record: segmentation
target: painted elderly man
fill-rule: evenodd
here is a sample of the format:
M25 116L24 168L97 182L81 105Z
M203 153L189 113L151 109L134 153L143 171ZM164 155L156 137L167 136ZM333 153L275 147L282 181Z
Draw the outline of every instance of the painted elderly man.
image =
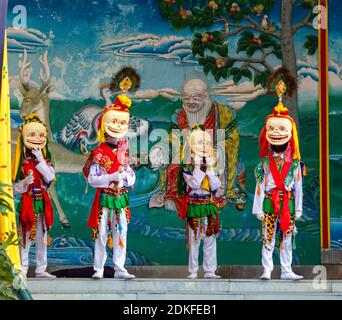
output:
M221 141L225 162L220 176L223 192L226 196L228 201L243 207L244 201L241 195L241 189L245 187L243 181L244 172L240 173L240 178L237 173L239 145L240 141L236 118L234 111L229 108L210 99L207 84L202 80L197 78L186 81L183 87L181 98L183 102L183 108L177 111L174 117L173 129L178 129L182 131L189 130L195 125L203 125L206 130L211 130L214 140L214 144L217 148L219 134L217 134L218 129L222 129L223 136ZM150 158L153 163L164 164L168 157L171 162L166 169L162 172L163 181L162 191L150 198L150 207L161 207L165 205L165 209L176 211L179 207L179 198L177 194L176 179L178 175L180 166L178 161L183 145L178 136L171 132L167 141L160 142L153 147L150 153ZM174 153L169 156L169 151ZM236 181L240 181L239 185Z

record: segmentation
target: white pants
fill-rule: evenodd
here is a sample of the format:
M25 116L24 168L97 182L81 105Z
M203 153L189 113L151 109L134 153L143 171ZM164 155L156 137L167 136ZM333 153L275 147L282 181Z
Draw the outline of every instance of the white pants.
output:
M282 248L280 248L280 255L281 273L287 273L292 272L292 266L291 268L292 260L292 237L290 233L285 239L283 235L282 244ZM265 271L272 272L274 267L273 262L273 253L276 239L277 227L278 223L276 222L279 221L277 217L274 227L274 232L273 237L271 243L267 242L263 244L262 251L262 264ZM267 239L267 235L268 235L266 223L264 223L264 229L263 231L264 235L264 239Z
M115 227L116 223L116 216L115 211L111 210L111 222L113 242L113 255L114 271L128 272L124 267L126 256L127 230L127 224L126 215L123 209L120 215L121 230L121 234ZM109 210L107 208L103 208L103 213L99 227L99 233L97 239L95 239L94 264L94 271L103 271L107 258L107 253L106 251L108 235L108 214ZM119 244L119 235L121 238L122 242L124 245L123 249Z
M36 274L41 273L46 271L47 265L47 234L45 222L45 218L39 214L36 229L36 238L35 242L36 256L36 267L35 272ZM24 275L26 275L28 270L29 264L29 253L31 245L29 238L31 231L27 231L25 237L26 235L26 244L25 248L21 247L20 246L21 266L21 270ZM44 225L44 230L43 228Z
M215 274L217 267L216 239L216 236L212 236L208 237L209 236L204 235L203 242L203 268L205 273ZM189 225L188 229L189 235L189 256L188 269L189 273L197 273L199 268L199 264L198 259L200 244L201 244L200 225L197 233L197 240L195 240L195 234L193 230ZM207 217L204 220L205 225L204 226L204 233L206 232L207 222Z

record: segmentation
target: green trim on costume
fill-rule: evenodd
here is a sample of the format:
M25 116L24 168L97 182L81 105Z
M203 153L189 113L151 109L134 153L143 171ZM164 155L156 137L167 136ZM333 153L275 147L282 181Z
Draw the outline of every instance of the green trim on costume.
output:
M187 218L200 218L204 217L215 216L218 212L218 208L214 205L216 204L210 203L212 204L189 204L188 207Z
M102 193L100 202L101 206L102 207L110 209L122 209L128 206L129 206L129 201L128 194L126 193L121 194L119 199L115 196L111 196L104 193Z
M40 199L38 200L34 200L34 209L33 207L34 213L43 214L45 213L44 206L44 199ZM17 208L17 212L21 212L22 208L22 200L19 201Z
M272 203L272 199L268 198L265 198L263 202L263 211L269 213L273 213L274 211L273 205ZM294 199L290 199L289 203L290 213L293 215L295 212L295 206ZM280 200L280 211L282 210L283 202L283 200Z

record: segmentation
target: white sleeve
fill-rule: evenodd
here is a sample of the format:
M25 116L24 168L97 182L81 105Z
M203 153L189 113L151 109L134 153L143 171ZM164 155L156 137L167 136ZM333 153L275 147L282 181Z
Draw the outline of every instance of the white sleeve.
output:
M126 177L124 180L124 186L126 187L130 187L134 185L136 178L135 172L134 172L132 168L129 165L125 167Z
M196 166L192 174L184 173L183 174L184 179L187 185L192 189L196 190L201 188L201 185L204 178L206 174L205 173L199 169L201 168Z
M88 177L88 181L91 186L95 188L108 188L110 183L110 175L106 174L106 171L98 165L99 164L93 163L90 168L90 172Z
M208 177L209 183L211 191L214 191L220 188L221 186L221 182L219 178L215 173L214 169L212 168L211 168L205 172Z
M48 165L45 160L43 160L37 164L36 167L36 168L40 173L43 177L46 183L50 183L55 177L55 171L52 165Z
M294 196L295 200L295 211L298 212L302 212L303 195L302 186L302 181L303 181L301 169L300 164L294 171L294 184L295 192Z
M22 194L26 192L27 192L29 186L24 184L23 181L23 180L20 181L14 184L13 189L14 196L15 195Z
M257 182L254 197L252 212L255 215L260 215L264 213L263 210L263 203L265 196L265 190L264 177L263 180L261 183L258 180Z

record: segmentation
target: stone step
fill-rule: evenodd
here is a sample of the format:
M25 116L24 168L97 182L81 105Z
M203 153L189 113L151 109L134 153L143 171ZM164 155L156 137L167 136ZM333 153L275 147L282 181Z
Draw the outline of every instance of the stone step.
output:
M262 294L243 293L239 294L227 293L211 293L209 294L204 292L200 293L184 293L180 292L176 293L171 292L169 293L164 293L143 292L139 293L122 293L102 294L104 293L96 294L43 294L32 294L33 300L166 300L170 301L175 300L191 300L198 301L221 300L342 300L342 294L338 295L339 294L295 294L291 293L285 294L276 293Z
M128 299L137 300L146 299L150 300L157 299L165 300L200 299L303 299L342 299L342 281L338 280L334 281L326 281L325 286L317 287L311 280L293 281L273 280L269 281L255 280L233 280L224 279L216 280L200 279L196 280L182 279L142 279L140 278L132 280L112 279L105 279L97 280L89 279L61 278L49 280L45 279L33 279L28 279L28 289L34 299L66 299L71 300L78 299L82 300L89 299Z

